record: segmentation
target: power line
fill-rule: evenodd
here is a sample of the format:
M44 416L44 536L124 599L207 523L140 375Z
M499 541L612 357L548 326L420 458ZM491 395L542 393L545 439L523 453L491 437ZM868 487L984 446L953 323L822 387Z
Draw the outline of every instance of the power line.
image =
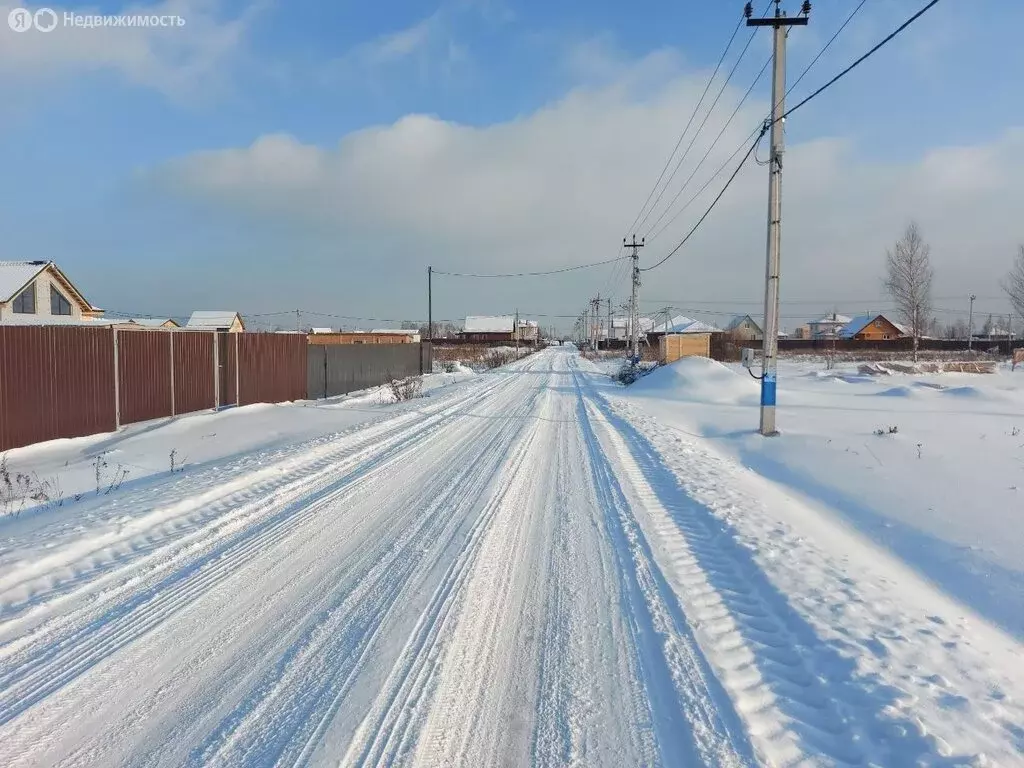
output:
M829 88L883 47L938 3L941 0L932 0L871 49L826 83L779 116L778 120L783 120Z
M686 244L717 204L755 150L767 129L762 128L758 137L751 145L723 187L707 209L687 235L660 261L649 267L642 268L641 271L650 271L662 265Z
M685 160L718 103L728 85L743 59L753 40L756 32L752 32L728 75L719 90L707 113L691 138L690 142L677 162L673 170L654 203L638 224L638 228L643 226L649 216L653 213L665 192L668 188L682 164ZM765 11L766 16L773 0L769 0L768 6Z
M434 269L432 274L468 278L511 278L541 276L559 274L584 269L597 267L620 261L628 257L617 256L616 258L601 261L545 271L541 271L514 273L496 273L490 274L451 272Z
M731 47L740 28L744 22L744 17L741 15L704 89L687 122L655 183L651 189L645 201L633 222L628 228L627 232L633 231L659 186L674 157L693 122L701 106Z
M653 240L665 231L694 201L724 169L747 143L751 137L746 138L738 149L729 158L709 179L694 196L659 229L654 234L650 234L673 206L689 183L717 145L738 112L760 80L771 61L769 57L746 93L737 105L732 114L702 158L660 217L648 230L648 238ZM786 97L798 85L849 24L865 4L867 0L862 0L854 9L786 91Z
M722 128L701 159L661 214L649 228L647 235L652 240L664 231L664 226L653 236L649 233L655 229L669 212L710 155L764 74L771 61L769 57L743 96ZM670 222L679 216L678 212ZM706 189L706 184L701 190Z

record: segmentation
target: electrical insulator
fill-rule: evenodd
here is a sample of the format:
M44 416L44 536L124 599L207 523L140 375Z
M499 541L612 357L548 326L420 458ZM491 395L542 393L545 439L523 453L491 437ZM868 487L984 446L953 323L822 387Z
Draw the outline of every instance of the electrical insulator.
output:
M747 2L744 9L744 14L747 19L751 18L753 10L751 2Z
M801 11L805 16L809 16L811 9L811 4L809 0L804 0L802 6Z

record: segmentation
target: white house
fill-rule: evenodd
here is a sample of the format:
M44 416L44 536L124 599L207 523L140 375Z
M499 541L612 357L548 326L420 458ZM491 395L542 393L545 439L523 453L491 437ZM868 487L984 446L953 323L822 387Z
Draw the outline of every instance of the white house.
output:
M0 322L24 324L88 324L101 316L103 311L89 302L55 263L51 261L0 261Z
M833 338L838 336L840 330L852 322L852 318L834 312L815 321L810 322L807 324L809 332L811 338Z

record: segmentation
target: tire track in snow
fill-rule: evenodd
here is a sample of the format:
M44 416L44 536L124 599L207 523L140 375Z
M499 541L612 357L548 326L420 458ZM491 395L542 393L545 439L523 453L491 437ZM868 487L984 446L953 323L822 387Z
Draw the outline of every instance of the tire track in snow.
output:
M650 705L662 765L750 766L755 764L754 753L738 715L700 646L675 594L669 586L636 519L609 457L605 454L592 421L602 422L601 414L590 405L580 378L574 372L578 418L585 436L599 500L605 512L608 528L616 549L626 602L633 617L633 641L638 653L640 670Z
M79 615L72 616L64 632L55 632L53 627L45 626L39 642L7 657L5 664L11 671L0 675L0 726L149 631L230 576L245 560L289 535L291 528L357 489L441 427L459 417L467 401L446 406L436 418L418 421L370 450L368 457L339 479L328 481L333 473L330 469L295 483L269 504L257 502L259 522L219 538L196 558L192 552L177 555L170 566L163 568L171 573L141 588L130 580L125 584L126 600L98 613L89 606L84 624ZM514 385L515 380L507 376L481 392L475 393L466 400L476 403Z
M262 512L269 495L286 496L331 476L380 449L382 443L407 437L411 430L431 427L436 421L485 400L493 389L510 384L506 377L456 395L453 403L450 399L340 434L324 445L322 439L283 460L227 480L220 476L216 487L167 506L161 506L128 523L126 532L108 532L76 542L0 576L0 601L5 635L19 629L21 617L32 618L43 608L52 608L71 600L79 599L84 591L102 590L107 598L121 584L111 583L128 573L168 559L168 547L185 547L220 527ZM27 594L21 601L3 595ZM0 659L11 650L0 645ZM71 574L65 578L53 577L54 572ZM22 642L32 634L24 633Z
M626 422L595 399L654 496L651 525L678 593L686 597L688 611L702 621L702 634L713 649L723 679L739 703L751 730L780 765L805 764L813 755L833 765L908 765L955 766L984 764L988 758L977 752L956 754L942 738L930 732L914 707L916 696L859 670L856 659L839 655L834 644L821 637L755 561L751 547L739 540L735 526L690 495L643 432L664 437L658 423L645 415ZM717 458L684 458L697 484L724 480L717 468ZM887 624L874 642L910 631L901 623ZM836 571L837 565L820 559L811 566L825 573ZM853 582L839 570L830 576L847 585ZM786 532L771 525L763 530L782 537ZM846 600L864 602L846 586ZM694 451L681 446L683 457Z
M464 548L450 566L391 673L376 704L359 728L340 765L347 766L394 765L412 760L412 764L436 764L436 760L413 758L412 753L430 717L434 716L434 696L437 680L463 618L462 611L470 607L471 598L467 591L470 580L476 578L479 567L501 570L508 561L495 563L494 542L498 540L503 549L497 560L502 561L511 554L503 547L514 547L514 542L506 542L502 535L516 525L507 519L512 514L528 511L513 503L520 499L524 479L522 469L544 425L535 420L508 457L496 486L468 536ZM490 626L471 633L466 639L473 645L488 643ZM489 672L480 676L479 685L494 681ZM487 613L488 606L471 606L478 616Z
M394 526L401 530L401 543L388 542L381 552L371 552L372 567L354 579L355 590L326 612L326 620L315 628L316 641L307 642L306 635L287 652L288 664L267 674L266 684L274 687L269 693L258 688L208 741L208 745L193 752L191 763L214 766L271 761L277 764L306 764L320 746L333 721L341 700L349 693L391 611L403 608L408 593L435 564L424 556L423 541L435 543L440 536L452 544L455 537L465 538L461 525L493 483L495 471L508 461L508 448L522 429L522 422L514 417L525 415L532 406L531 398L514 404L495 396L487 407L502 412L501 426L495 431L487 421L470 422L472 428L447 457L455 471L435 474L409 506L407 525L398 519ZM455 560L464 558L473 545L471 532ZM486 508L477 515L471 531L479 527L488 514ZM354 637L352 645L341 647L338 638ZM381 505L393 508L393 500ZM282 741L278 734L291 734ZM421 503L429 508L422 513Z

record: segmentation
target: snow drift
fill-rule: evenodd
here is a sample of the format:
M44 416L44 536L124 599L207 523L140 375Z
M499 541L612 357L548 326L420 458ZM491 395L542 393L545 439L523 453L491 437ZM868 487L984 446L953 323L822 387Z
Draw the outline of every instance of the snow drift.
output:
M745 373L739 373L716 361L698 357L689 357L659 368L630 387L629 394L682 401L737 405L755 405L759 402L758 383Z

